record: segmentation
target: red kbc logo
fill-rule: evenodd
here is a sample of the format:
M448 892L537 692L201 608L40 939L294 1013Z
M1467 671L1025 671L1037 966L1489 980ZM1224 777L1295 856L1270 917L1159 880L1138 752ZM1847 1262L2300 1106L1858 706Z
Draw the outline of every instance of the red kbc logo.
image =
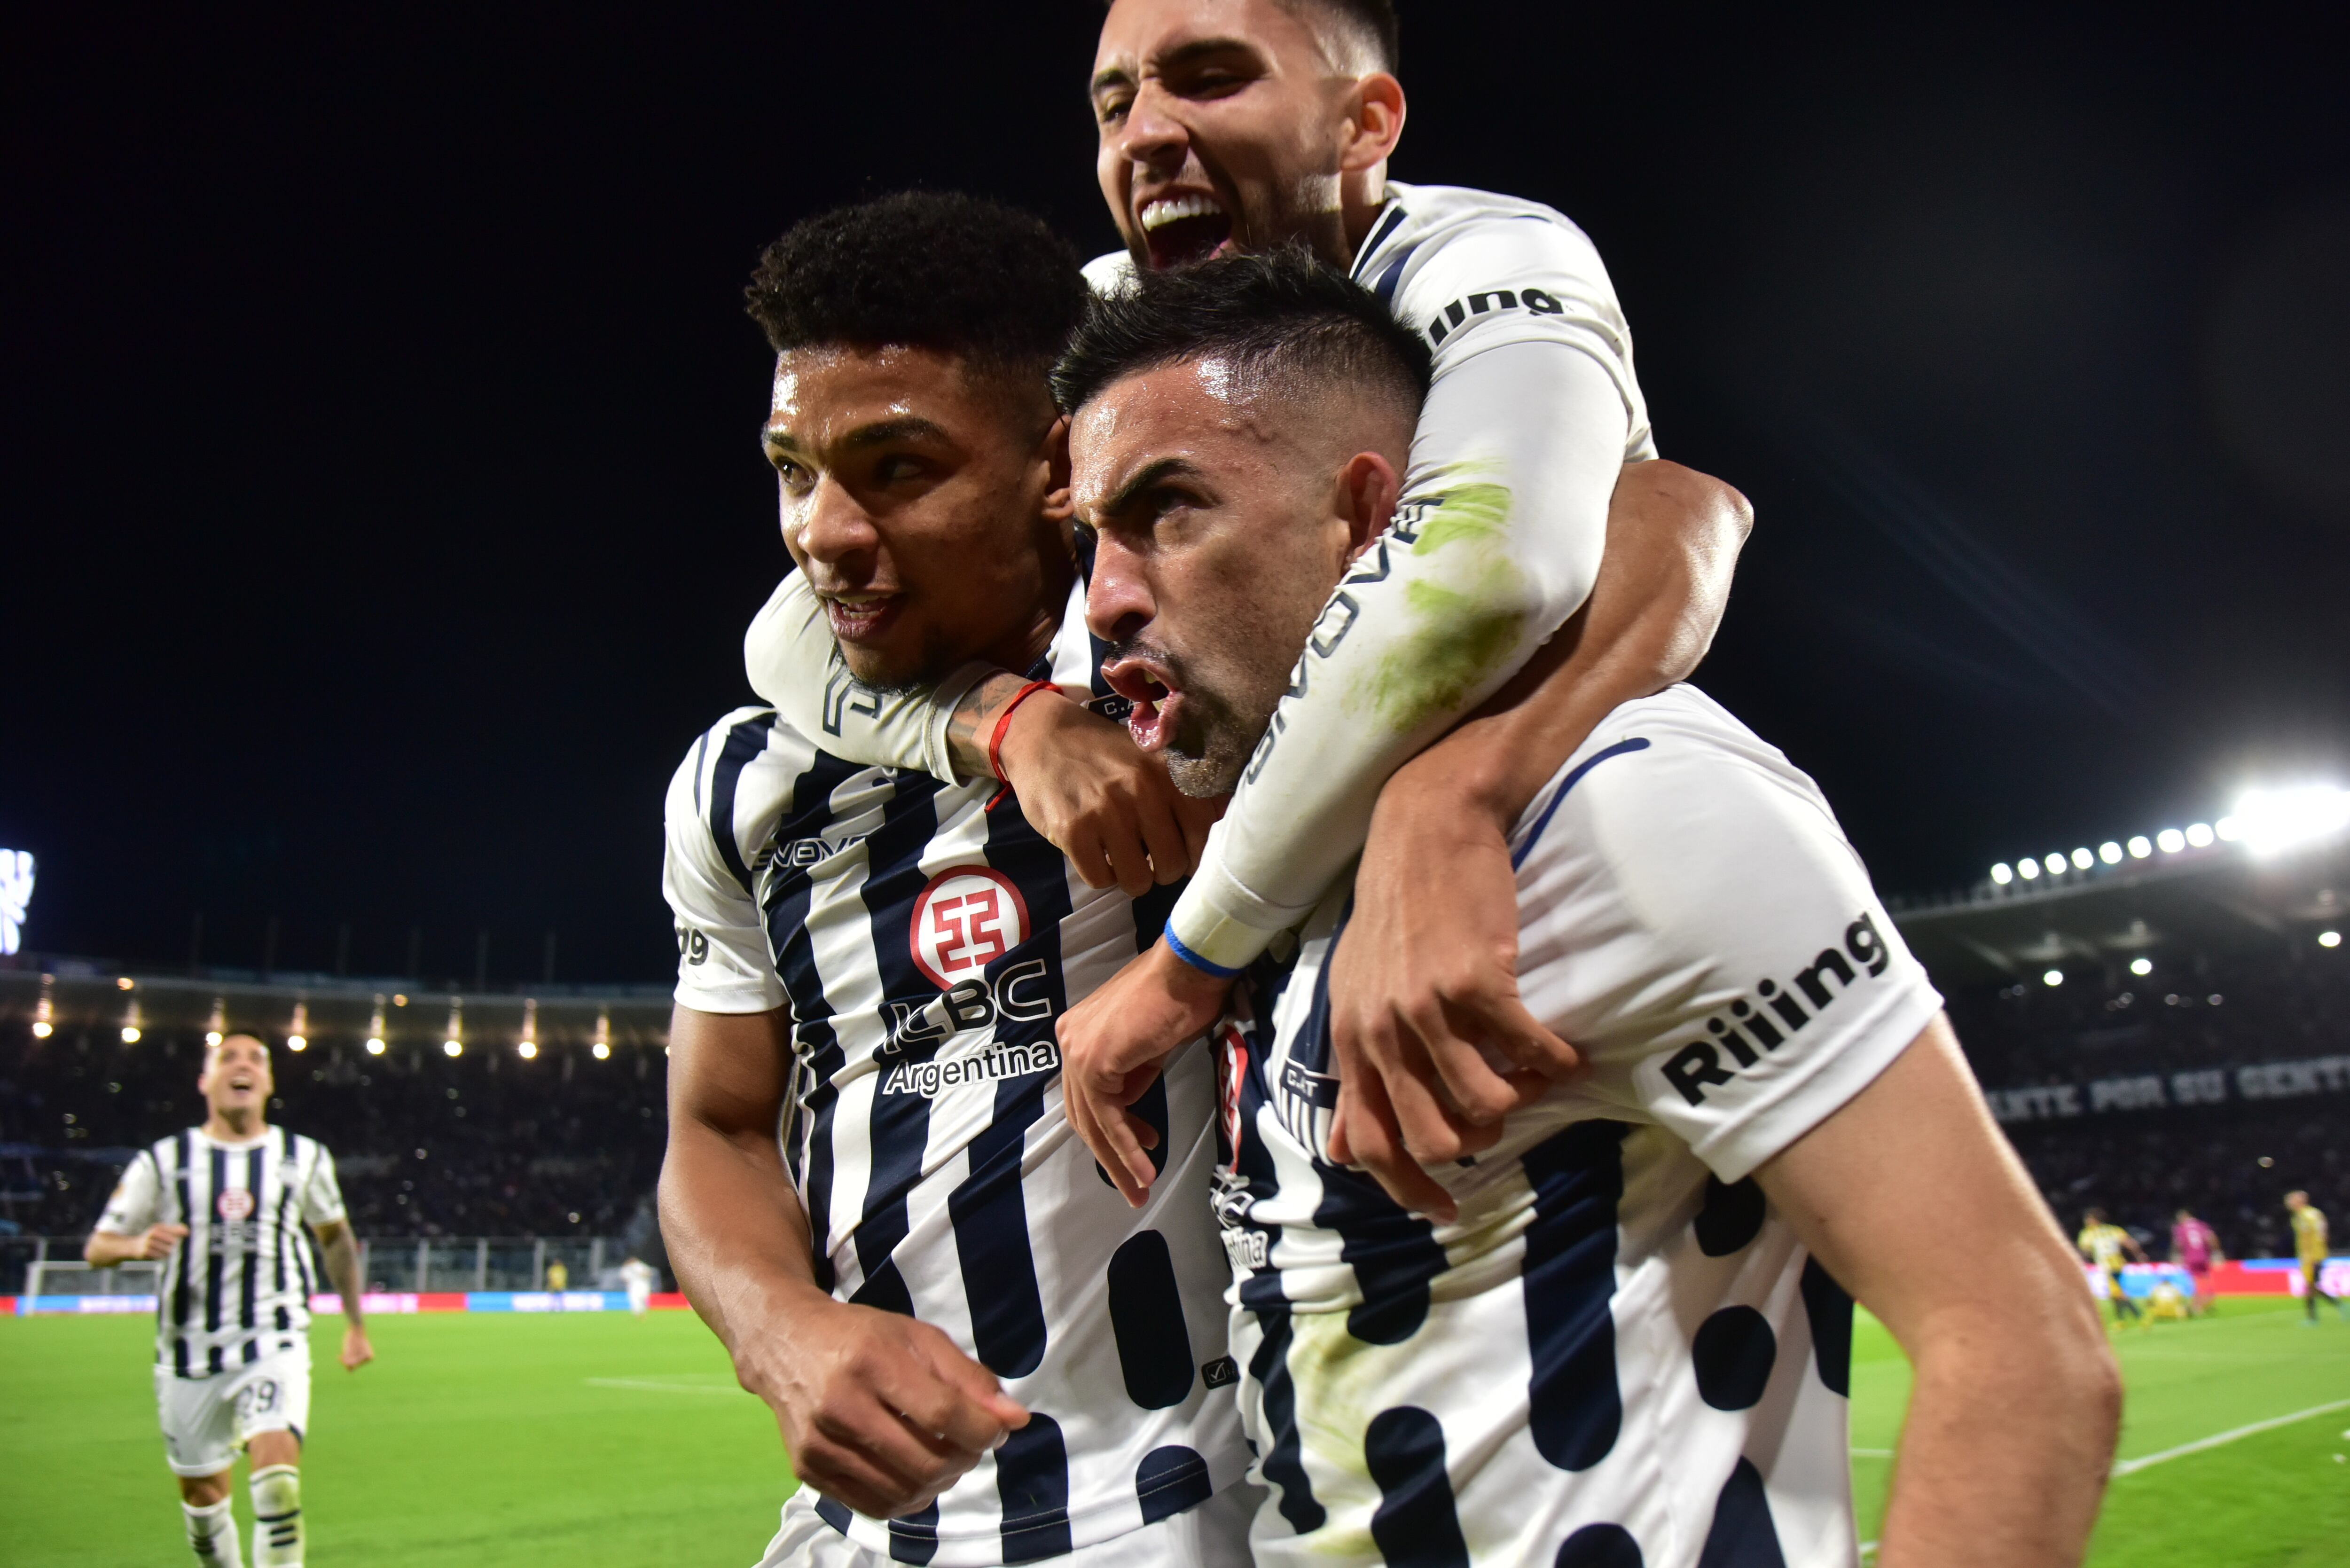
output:
M990 867L951 867L932 878L915 901L910 940L915 961L924 976L944 992L962 980L977 977L988 963L1015 949L1028 936L1028 919L1024 899L1014 883Z
M218 1194L217 1208L221 1218L231 1222L242 1221L251 1216L255 1208L255 1200L251 1192L239 1189L228 1189Z

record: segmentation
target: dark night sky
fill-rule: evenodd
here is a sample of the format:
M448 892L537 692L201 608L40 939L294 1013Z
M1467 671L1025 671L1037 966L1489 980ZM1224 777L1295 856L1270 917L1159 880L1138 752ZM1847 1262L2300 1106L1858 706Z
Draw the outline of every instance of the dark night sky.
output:
M694 732L743 696L738 637L784 562L755 434L766 358L738 292L758 247L799 215L909 182L986 191L1045 212L1090 252L1108 247L1081 92L1097 11L1057 5L769 6L737 16L541 5L240 21L216 8L12 7L0 47L7 206L0 841L41 856L30 946L178 961L201 907L211 962L257 963L265 919L282 917L281 966L324 966L347 919L359 971L396 971L419 927L429 973L470 973L476 929L492 930L494 975L535 972L542 930L559 930L567 978L654 979L669 963L658 880L661 787ZM1558 204L1601 245L1630 314L1662 449L1745 488L1762 519L1703 684L1819 777L1888 891L1956 886L1997 859L2210 815L2246 777L2350 770L2350 103L2318 12L2210 12L2195 32L2120 10L1707 14L1458 4L1404 7L1409 120L1398 177L1485 186Z

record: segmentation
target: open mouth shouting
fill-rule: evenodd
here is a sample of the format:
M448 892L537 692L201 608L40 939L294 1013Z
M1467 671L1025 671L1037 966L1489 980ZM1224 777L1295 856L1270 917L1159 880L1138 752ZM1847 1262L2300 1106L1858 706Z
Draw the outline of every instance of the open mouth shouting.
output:
M1104 662L1102 678L1115 691L1133 703L1126 721L1132 741L1146 753L1165 750L1176 738L1188 700L1173 683L1176 677L1158 660L1129 654Z
M225 1077L224 1085L231 1096L248 1097L257 1089L257 1075L249 1069L232 1070Z
M1197 192L1170 192L1149 197L1141 202L1137 218L1143 235L1150 266L1156 270L1203 260L1222 253L1232 244L1233 223L1231 216L1214 195Z

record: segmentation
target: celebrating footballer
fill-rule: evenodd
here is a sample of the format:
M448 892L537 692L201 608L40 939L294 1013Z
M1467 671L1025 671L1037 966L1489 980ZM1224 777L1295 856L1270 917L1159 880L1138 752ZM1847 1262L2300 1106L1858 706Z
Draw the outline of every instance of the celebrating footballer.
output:
M1846 1426L1853 1300L1885 1322L1918 1370L1877 1561L1893 1565L2077 1563L2113 1451L2119 1384L2067 1245L1986 1112L1946 1021L1815 784L1686 680L1713 637L1748 513L1733 491L1657 459L1622 309L1592 244L1560 213L1512 197L1386 178L1405 119L1394 10L1378 0L1118 0L1105 15L1090 83L1100 185L1127 247L1084 268L1033 219L975 198L909 192L807 220L766 252L750 301L776 358L764 440L793 565L745 641L758 707L732 712L692 746L670 789L666 888L681 933L663 1220L680 1282L775 1416L800 1478L764 1562L1599 1564L1856 1563Z

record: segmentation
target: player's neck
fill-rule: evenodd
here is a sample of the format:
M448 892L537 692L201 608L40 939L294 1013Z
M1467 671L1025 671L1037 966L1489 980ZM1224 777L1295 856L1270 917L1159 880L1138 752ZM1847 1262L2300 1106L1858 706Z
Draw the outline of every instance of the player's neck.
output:
M1340 177L1340 207L1349 265L1360 253L1362 244L1370 233L1386 202L1387 165L1383 161L1373 168Z
M201 1130L214 1141L227 1143L246 1143L260 1137L267 1129L264 1112L257 1106L250 1109L239 1110L212 1109Z

